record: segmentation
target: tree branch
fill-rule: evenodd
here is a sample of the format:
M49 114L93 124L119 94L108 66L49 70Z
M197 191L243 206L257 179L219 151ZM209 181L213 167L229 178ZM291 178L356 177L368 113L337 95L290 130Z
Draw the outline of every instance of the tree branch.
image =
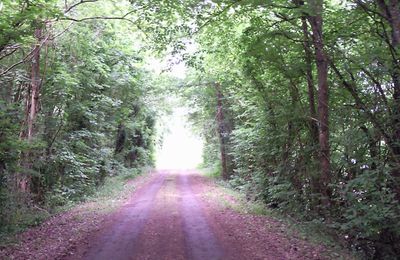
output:
M392 144L390 136L386 131L384 126L381 124L377 118L371 111L363 101L357 92L354 85L347 81L340 71L339 70L334 63L335 62L330 61L330 66L333 70L340 80L342 84L349 92L354 99L358 108L360 108L365 113L367 117L373 125L379 132L382 136L387 144L389 148L389 149L393 156L395 155Z
M64 12L64 14L66 14L72 10L73 9L82 4L89 3L97 2L99 0L80 0L80 1L74 4L73 4L67 8Z
M107 20L125 20L135 24L138 20L133 21L127 18L126 17L131 14L138 10L133 10L127 13L122 16L114 16L116 17L110 16L97 16L81 18L76 18L65 16L66 17L59 19L62 20L67 20L75 22L81 22L91 20L96 20L100 19Z
M7 57L8 56L9 56L16 52L20 47L21 46L17 45L15 47L13 46L7 47L4 49L12 49L11 51L7 53L0 57L0 61L1 60Z
M198 33L205 27L209 24L215 21L215 18L217 18L223 14L232 7L241 1L242 0L240 0L236 2L233 2L214 15L198 28L198 30L194 32L194 34Z
M5 75L14 68L19 65L27 61L32 58L32 56L34 53L36 49L37 48L33 48L23 59L4 70L0 73L0 77L4 76ZM48 35L39 45L39 49L43 46L45 42L49 39L50 35Z
M388 17L380 12L373 10L367 6L367 4L360 0L356 0L355 2L367 13L371 13L379 16L386 20L388 20Z

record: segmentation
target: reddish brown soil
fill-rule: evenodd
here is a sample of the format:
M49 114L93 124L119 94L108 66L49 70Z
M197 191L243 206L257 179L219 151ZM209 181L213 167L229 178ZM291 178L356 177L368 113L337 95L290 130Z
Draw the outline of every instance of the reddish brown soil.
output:
M45 223L34 232L38 236L23 240L21 245L16 248L0 251L0 259L125 259L250 259L325 259L322 255L325 249L321 246L315 246L292 235L288 235L283 224L264 216L256 216L248 214L242 214L221 205L215 198L224 198L229 202L236 201L208 179L194 172L184 171L160 171L134 193L132 197L115 213L100 217L93 213L93 226L86 229L76 228L78 224L72 221L61 225L62 221ZM48 241L48 245L38 242L48 231L47 226L52 226L53 231L62 234L62 241ZM20 253L27 244L29 254ZM37 244L36 248L31 245ZM62 230L67 227L67 231Z

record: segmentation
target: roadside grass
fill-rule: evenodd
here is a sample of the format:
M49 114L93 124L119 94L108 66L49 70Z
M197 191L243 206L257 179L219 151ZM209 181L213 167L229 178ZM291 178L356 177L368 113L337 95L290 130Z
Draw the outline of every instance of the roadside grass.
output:
M220 179L221 177L219 170L215 167L211 167L203 168L201 166L197 169L201 172L206 176L210 178L216 179Z
M72 218L76 220L83 220L88 212L94 212L100 214L106 214L115 210L128 198L129 198L137 186L132 180L136 179L139 175L143 175L143 182L147 179L151 170L150 168L146 168L141 171L129 171L113 177L106 178L104 184L100 186L90 195L85 197L82 201L78 202L69 201L66 205L60 206L50 210L48 210L37 207L21 209L21 214L18 214L18 223L14 226L0 231L0 248L18 244L18 234L30 228L40 225L51 217L65 212L72 211L76 212Z
M228 183L222 180L218 171L211 169L200 169L203 175L213 180L225 196L211 192L207 192L206 196L215 201L223 208L231 209L239 213L244 214L267 216L280 223L284 232L288 235L297 237L316 245L323 245L325 248L324 256L330 259L362 259L362 257L355 252L348 250L342 240L335 234L330 233L325 224L317 220L308 222L296 220L296 219L278 210L269 208L267 205L259 201L251 201L246 199L246 195L237 190L233 189Z
M52 215L48 211L35 208L21 207L18 210L14 211L12 224L4 227L4 225L0 231L0 249L3 247L10 246L14 245L18 243L17 234L24 231L29 228L39 225L48 219Z

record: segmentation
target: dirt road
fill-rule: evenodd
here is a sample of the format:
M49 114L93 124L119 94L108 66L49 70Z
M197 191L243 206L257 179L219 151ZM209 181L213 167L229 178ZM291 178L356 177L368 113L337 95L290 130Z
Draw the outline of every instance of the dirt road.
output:
M321 249L297 238L289 237L282 230L281 224L265 217L238 213L221 205L217 200L231 200L227 194L223 194L217 187L204 177L192 171L160 171L145 185L135 192L130 200L102 226L98 232L91 234L86 238L86 242L77 247L76 252L64 259L90 259L97 260L116 259L120 260L127 259L263 259L322 259L320 253Z

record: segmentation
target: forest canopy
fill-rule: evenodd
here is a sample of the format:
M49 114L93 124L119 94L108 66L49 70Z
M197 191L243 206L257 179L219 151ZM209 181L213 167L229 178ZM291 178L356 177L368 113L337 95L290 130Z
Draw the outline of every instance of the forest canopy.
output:
M248 199L261 201L271 208L305 222L312 222L324 227L351 248L372 259L390 259L400 255L400 76L399 50L400 38L400 3L396 0L360 0L342 1L302 0L282 1L232 0L212 1L140 0L136 1L88 0L65 1L27 0L10 1L2 0L0 6L0 229L6 229L21 224L22 215L31 214L37 205L51 209L71 201L79 201L92 192L109 176L140 171L141 167L152 165L158 116L169 109L164 96L178 94L190 109L190 119L195 130L204 140L204 166L215 169L232 186L247 194ZM155 73L146 65L151 57L172 57L171 62L184 62L188 71L185 79L173 79Z

